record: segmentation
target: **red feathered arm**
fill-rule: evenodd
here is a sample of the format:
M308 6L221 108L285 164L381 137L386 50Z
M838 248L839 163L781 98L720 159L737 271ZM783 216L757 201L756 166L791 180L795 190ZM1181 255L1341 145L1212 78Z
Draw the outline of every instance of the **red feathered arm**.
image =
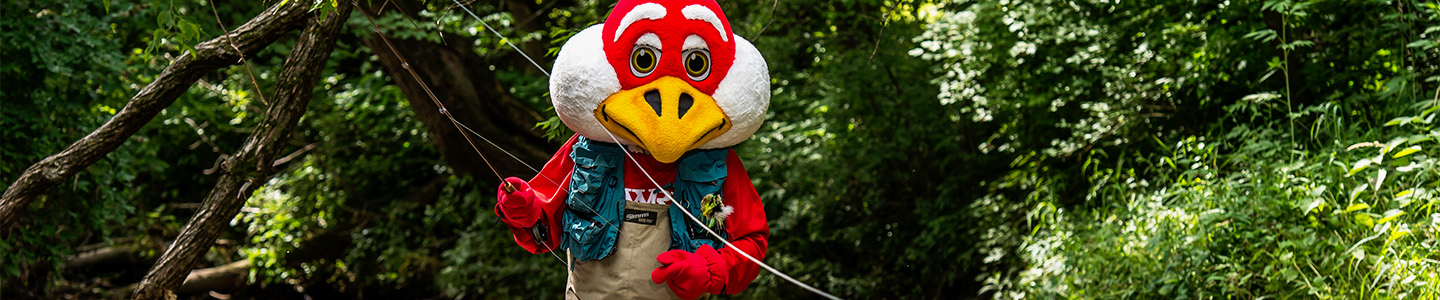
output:
M560 213L565 209L566 188L569 184L570 175L575 165L569 157L573 144L577 141L578 135L571 137L561 148L546 164L536 176L527 182L530 186L541 206L542 214L537 223L544 225L549 232L548 238L543 245L536 240L529 228L509 227L515 238L516 243L532 253L543 253L559 247L561 234L560 221ZM495 214L500 214L498 205Z

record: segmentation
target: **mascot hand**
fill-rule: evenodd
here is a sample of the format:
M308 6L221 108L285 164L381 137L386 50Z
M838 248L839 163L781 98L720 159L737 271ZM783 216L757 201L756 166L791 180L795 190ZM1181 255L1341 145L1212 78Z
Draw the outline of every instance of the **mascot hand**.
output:
M703 245L693 253L680 250L671 250L660 254L656 259L663 265L652 272L652 281L656 283L666 282L670 289L678 296L684 299L695 299L705 292L713 294L720 294L728 280L728 266L726 261L715 249L708 245Z
M532 189L524 180L514 177L508 177L498 190L498 201L496 209L497 213L506 224L512 227L523 228L529 228L535 224L542 213Z

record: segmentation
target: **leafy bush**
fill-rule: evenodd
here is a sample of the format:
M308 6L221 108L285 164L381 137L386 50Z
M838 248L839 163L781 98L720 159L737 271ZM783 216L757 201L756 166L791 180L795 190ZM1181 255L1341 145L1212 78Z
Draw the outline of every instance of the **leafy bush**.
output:
M1407 1L1364 3L1249 1L1199 5L1176 3L976 3L943 13L919 36L914 55L940 63L940 100L973 121L1004 123L980 148L989 151L1014 154L1010 172L972 205L983 225L970 234L984 240L984 292L999 298L1216 298L1229 296L1295 298L1434 298L1435 188L1438 184L1433 155L1437 133L1432 124L1438 99L1422 94L1433 88L1437 78L1437 5Z

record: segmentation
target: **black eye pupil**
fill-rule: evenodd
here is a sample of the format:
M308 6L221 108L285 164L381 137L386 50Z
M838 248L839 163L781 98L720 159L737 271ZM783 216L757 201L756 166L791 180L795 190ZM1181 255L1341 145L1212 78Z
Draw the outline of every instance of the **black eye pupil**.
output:
M636 64L638 68L643 69L650 69L654 63L654 59L650 52L641 50L636 57Z
M698 73L702 72L705 67L705 63L704 58L699 55L691 55L687 63L687 68L690 72Z

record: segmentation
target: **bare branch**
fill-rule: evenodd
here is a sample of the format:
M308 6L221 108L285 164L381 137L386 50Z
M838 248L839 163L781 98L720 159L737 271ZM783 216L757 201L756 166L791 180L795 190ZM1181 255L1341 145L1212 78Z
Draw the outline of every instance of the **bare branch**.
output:
M311 143L295 151L290 154L278 159L272 163L272 167L278 167L304 154L309 151L314 149L318 147L320 143Z

